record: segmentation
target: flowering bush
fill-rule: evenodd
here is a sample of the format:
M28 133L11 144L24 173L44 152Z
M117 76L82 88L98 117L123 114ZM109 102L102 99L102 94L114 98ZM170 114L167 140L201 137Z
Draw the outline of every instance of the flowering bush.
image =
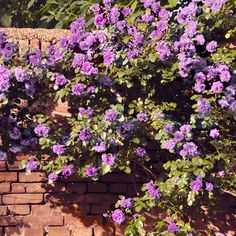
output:
M176 1L169 1L168 5L161 4L155 0L135 1L129 7L119 8L108 0L104 0L102 4L95 4L90 8L94 15L94 26L90 31L85 28L86 21L80 17L71 24L71 36L61 39L61 48L50 47L45 55L38 51L29 53L22 61L14 56L14 46L8 42L4 34L0 37L2 61L0 69L1 113L5 127L1 131L4 144L0 157L5 160L7 153L24 151L25 148L40 145L41 149L33 160L23 162L21 167L30 172L40 168L48 173L49 183L76 173L82 177L98 180L100 176L117 169L129 173L139 169L146 174L147 183L142 187L143 195L132 198L122 196L116 205L117 210L105 214L118 224L127 222L126 235L145 235L143 226L145 219L143 212L155 208L165 209L172 221L167 224L161 221L155 223L152 230L167 235L179 234L183 235L194 232L189 223L183 221L184 212L189 207L205 203L207 196L210 201L222 190L233 191L234 186L236 143L235 137L236 87L234 80L235 50L229 49L226 38L230 38L235 23L235 12L234 1L220 0L188 1L180 7ZM49 98L65 101L69 104L71 116L62 124L54 121L34 105L38 101ZM26 109L17 106L18 98L27 100L30 105ZM159 168L152 167L154 161Z

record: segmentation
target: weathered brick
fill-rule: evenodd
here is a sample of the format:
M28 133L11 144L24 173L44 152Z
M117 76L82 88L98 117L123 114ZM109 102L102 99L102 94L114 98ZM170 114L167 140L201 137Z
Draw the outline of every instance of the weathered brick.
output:
M101 194L103 193L87 193L85 196L85 202L90 203L96 203L94 202L99 203L113 203L117 201L117 195L107 193Z
M93 232L92 228L91 228L84 226L82 227L74 227L71 232L71 235L74 236L82 235L86 236L84 235L89 236L93 236Z
M41 193L46 192L46 189L45 189L43 184L41 183L26 183L24 184L26 191L26 192L35 193Z
M6 166L5 161L0 161L0 171L5 171L6 170Z
M43 41L41 41L41 48L43 51L47 51L48 48L51 44L51 42Z
M67 228L63 227L49 227L48 236L57 236L61 235L66 236L70 236L70 232Z
M12 182L17 181L17 173L15 172L0 172L0 182Z
M57 182L56 183L50 184L45 184L43 185L46 190L46 192L53 193L58 193L65 192L67 190L66 187L65 183L61 183Z
M0 227L0 236L3 236L3 228Z
M40 40L36 38L34 38L30 40L30 49L39 49L40 47Z
M96 226L98 227L94 227L94 235L97 236L115 236L115 232L113 227L112 226L108 227L110 226L102 226L104 227L100 226Z
M19 173L19 182L42 182L46 181L45 179L45 175L42 173L38 172L34 172L34 173L29 174L31 175L27 175L24 173Z
M105 213L109 210L110 210L110 204L92 204L91 209L91 214L97 214L101 215Z
M84 193L86 190L86 184L84 183L68 183L67 186L67 191L72 192L80 193Z
M15 225L20 226L23 222L23 217L19 216L1 216L0 219L0 225L2 226Z
M61 213L62 207L58 206L57 208L57 206L53 206L49 204L45 204L43 205L32 205L31 208L32 215L45 215L49 214L53 215L57 213Z
M24 40L20 40L18 41L19 47L19 54L21 55L25 55L25 54L29 48L29 40L25 39Z
M109 192L116 193L126 193L127 191L127 184L116 183L112 183L110 186L109 190L111 191Z
M59 215L53 215L46 214L48 215L28 215L24 217L24 222L28 223L29 224L37 225L50 226L59 226L63 225L63 216Z
M49 194L45 194L45 200L46 202L57 203L62 203L63 201L63 204L78 203L80 203L84 201L84 195L82 194L73 193L69 193L55 194L51 193Z
M43 195L41 194L5 194L7 195L3 195L3 199L2 200L4 204L28 204L26 203L31 204L42 203L43 201Z
M11 206L8 206L9 213L12 215L26 215L30 213L30 206L26 205L15 205Z
M27 227L27 223L26 222L26 227L25 225L23 232L25 233L21 236L26 236L30 235L35 236L43 236L44 234L44 227L40 225L34 225Z
M12 183L11 186L11 192L14 193L24 193L25 191L25 187L23 183Z
M22 161L15 161L11 163L8 162L7 164L8 170L19 170L19 166L21 162Z
M15 226L17 227L6 227L5 230L5 234L6 236L11 235L22 236L24 235L23 230L23 228L21 227Z
M88 183L88 192L107 192L107 188L106 184L102 183Z
M7 215L7 207L5 206L0 206L0 216L4 216Z
M10 192L10 183L0 183L0 192L3 193Z

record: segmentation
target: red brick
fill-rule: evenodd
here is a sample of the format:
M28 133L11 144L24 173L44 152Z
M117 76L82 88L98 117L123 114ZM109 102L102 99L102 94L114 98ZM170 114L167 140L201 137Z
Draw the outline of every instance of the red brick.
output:
M0 182L12 182L17 181L17 173L15 172L0 172Z
M7 164L8 170L19 170L19 166L21 162L22 161L14 161L13 163L9 163L9 161Z
M81 227L73 227L71 232L72 234L72 236L78 236L80 235L83 236L81 235L86 236L93 236L93 232L92 228L89 228L85 226Z
M7 207L5 206L0 206L0 216L4 216L7 215Z
M52 215L54 216L47 214L48 215L44 214L46 215L28 215L24 217L24 222L28 223L29 224L37 225L50 226L59 226L63 225L63 216L59 215Z
M84 196L83 194L71 193L64 193L60 194L45 194L45 200L46 202L55 203L62 204L60 203L66 204L75 203L79 203L84 202Z
M94 235L97 236L113 236L115 235L114 228L110 226L111 227L107 226L102 226L104 227L100 226L96 226L98 227L94 227Z
M80 193L84 193L86 190L86 184L84 183L68 183L67 186L67 191L72 192Z
M30 40L30 49L39 49L40 47L40 43L39 39L35 38L34 38Z
M66 191L66 187L65 183L59 183L57 182L51 185L47 184L44 185L47 192L54 193L60 192L58 193L64 192Z
M0 236L3 236L3 228L0 228Z
M41 48L43 51L47 51L48 48L51 44L51 42L41 41Z
M63 227L49 227L48 236L60 236L58 235L66 236L70 236L70 232L67 228Z
M132 178L130 175L126 174L120 173L116 172L118 173L111 173L106 175L102 177L102 181L106 182L110 182L123 183L123 182L126 183L133 183L134 181L136 182L140 182L140 178L134 177Z
M6 169L6 165L4 161L0 161L0 171L5 171Z
M27 223L26 222L26 227L24 229L24 236L29 236L27 235L36 236L41 236L45 235L44 232L44 227L39 225L32 225L31 227L31 225L27 227Z
M26 215L30 213L30 206L26 205L14 205L12 206L8 206L8 209L11 215Z
M34 173L29 174L31 175L27 175L24 173L19 173L19 182L40 182L45 181L45 175L42 173L38 172L34 172Z
M107 188L106 184L100 183L88 183L88 192L107 192Z
M10 183L0 183L0 193L3 193L10 192Z
M114 183L110 185L110 192L115 193L126 193L127 191L127 184Z
M20 183L12 183L11 186L11 192L14 193L24 193L25 192L25 188L24 184Z
M5 194L7 195L3 195L3 199L2 200L4 204L31 204L42 203L43 201L43 195L41 194Z
M41 193L46 192L46 189L45 189L43 184L39 183L26 183L24 184L26 191L26 192L35 193Z
M58 213L61 213L61 208L63 207L57 206L59 207L55 206L51 206L50 204L46 204L42 205L32 205L31 207L32 215L41 215L54 214L54 215Z
M92 204L91 209L91 214L99 214L101 215L105 213L109 210L110 210L110 205L108 204Z
M3 216L1 217L0 218L0 225L2 226L15 225L20 226L23 222L23 217L19 216Z
M85 202L90 203L112 203L116 202L118 198L117 195L105 193L104 194L100 193L89 193L85 195Z
M102 225L103 221L102 222L102 217L98 216L89 216L79 217L79 215L75 215L75 214L72 215L66 214L64 217L65 220L64 223L65 226L74 226L83 227L85 224L88 227L95 227L101 225Z
M21 55L25 55L25 54L29 48L29 41L26 39L22 40L20 40L18 41L19 47L19 54Z
M6 227L5 230L5 234L6 236L11 235L15 236L13 235L19 236L23 235L23 228L21 227L15 226L17 227Z

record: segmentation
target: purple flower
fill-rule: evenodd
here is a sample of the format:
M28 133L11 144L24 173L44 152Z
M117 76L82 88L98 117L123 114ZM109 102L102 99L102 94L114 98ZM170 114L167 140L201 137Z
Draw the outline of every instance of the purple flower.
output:
M102 154L102 158L101 156L102 160L102 162L107 165L110 166L114 165L116 157L116 156L110 153L108 154Z
M184 138L184 134L182 132L178 131L174 133L174 138L175 142L181 142Z
M104 14L99 14L95 16L94 19L94 25L97 27L101 27L105 25L106 24L106 20L103 15Z
M205 189L210 192L213 191L213 184L208 182L206 182L206 188Z
M133 204L132 201L132 199L130 198L126 198L128 199L123 199L119 200L119 205L124 208L131 208Z
M110 12L109 17L110 24L115 24L118 20L120 15L119 8L117 7L113 7Z
M146 114L144 113L138 113L136 117L137 117L137 118L140 122L144 122L148 121L148 118Z
M180 127L180 132L184 134L184 135L190 132L191 132L191 126L187 124L185 124Z
M84 61L86 62L83 62L81 69L81 73L85 75L96 75L98 73L98 69L94 67L93 68L93 63L88 61Z
M220 133L218 129L212 129L210 132L210 137L214 138L215 139L219 137L220 137Z
M201 190L203 186L202 179L199 175L196 179L191 181L190 183L190 187L192 191L200 191Z
M0 151L0 161L5 161L7 158L7 153L2 151ZM1 38L1 34L0 36Z
M224 85L219 81L215 82L214 82L211 87L211 91L215 93L219 93L223 91L224 87Z
M131 14L131 9L128 7L124 7L121 12L122 12L122 13L125 17Z
M26 71L20 68L16 68L15 71L15 76L17 81L19 82L23 82L28 79L28 76Z
M183 157L193 157L197 155L198 155L198 147L192 142L187 142L189 143L185 143L183 146L183 148L180 152L180 155Z
M155 21L154 20L154 16L150 14L145 14L141 16L141 19L142 21L147 23Z
M19 128L15 127L11 129L8 131L8 133L11 139L17 140L20 139L21 135L21 132Z
M136 151L136 155L139 157L144 157L146 154L146 150L145 149L141 147L137 147Z
M41 57L42 55L40 50L35 51L37 52L31 54L29 57L30 64L37 67L37 65L38 67L41 61Z
M86 108L88 109L83 108L79 108L79 112L81 115L82 116L86 115L90 116L93 115L93 109L90 107Z
M133 124L130 122L125 122L122 124L122 128L126 131L131 131L135 128L134 124Z
M205 37L201 34L199 34L195 36L195 38L197 42L197 44L202 45L204 45L205 41Z
M224 171L220 171L219 170L218 175L221 177L225 176L225 172Z
M171 222L168 226L168 230L169 232L174 234L179 231L179 228L177 224L173 222Z
M216 41L213 41L209 42L206 46L206 50L209 52L215 52L217 48L218 45Z
M231 78L231 75L229 71L227 70L223 70L220 74L219 76L222 83L223 82L229 82Z
M75 68L82 66L82 65L85 61L86 57L85 55L81 53L78 53L74 55L73 61L72 63L72 67Z
M222 7L228 0L204 0L205 5L211 8L212 11L216 12L220 11Z
M62 155L63 154L65 150L65 146L64 145L56 144L52 146L52 149L54 153L58 155Z
M202 114L207 115L209 114L211 110L211 106L210 102L207 101L207 99L203 98L197 101L197 108L198 112Z
M202 83L206 81L206 79L205 75L201 72L200 72L196 74L195 74L194 78L197 83Z
M104 31L101 31L97 32L96 36L95 36L101 44L106 42L107 40L107 39L106 35Z
M169 133L173 132L174 126L174 124L168 123L164 125L164 130Z
M206 85L202 83L196 83L194 87L193 88L196 92L200 93L204 91L206 87Z
M81 130L78 136L81 141L87 141L91 138L90 131L88 128L85 128Z
M170 56L171 52L167 42L162 40L160 41L158 41L156 48L156 50L159 54L161 62L162 61L166 61Z
M106 144L104 142L100 142L100 143L95 145L93 148L96 152L100 153L105 152L107 148L106 149Z
M92 177L96 175L97 175L97 170L98 172L97 168L91 166L86 169L86 174L88 177Z
M146 187L148 192L150 196L156 200L159 200L157 199L161 198L162 195L160 191L154 183L149 182L149 183L146 184Z
M75 34L81 32L83 30L86 23L85 19L81 17L78 17L75 21L70 24L70 28L72 33Z
M36 170L39 166L39 163L33 160L31 160L27 162L26 167L27 170L32 172L32 171Z
M118 112L117 111L113 109L110 109L106 111L105 116L105 120L108 121L113 121L117 119L118 117Z
M170 12L168 10L162 9L161 9L158 14L159 18L162 19L168 19L170 16Z
M173 140L167 140L163 142L163 148L169 150L173 150L175 148L176 142Z
M74 167L73 165L69 165L62 168L62 174L63 176L68 177L70 176L75 172Z
M3 48L2 47L1 53L4 60L8 60L12 59L13 55L15 51L15 45L13 43L9 43L7 42Z
M0 65L0 91L4 92L8 90L10 87L10 77L11 73L9 69L8 71L8 68L3 65Z
M115 59L115 53L111 51L106 51L103 53L103 57L104 61L103 62L106 67L110 66L114 61Z
M85 89L83 84L82 83L78 83L74 85L73 86L71 90L73 94L74 95L81 96L84 91L84 89Z
M98 4L95 4L91 5L90 9L94 14L98 14L100 10L100 5Z
M58 179L58 174L54 172L53 172L48 175L48 179L52 181L57 181Z
M55 78L55 86L58 87L65 85L68 81L64 75L60 74L61 75L56 75Z
M5 32L0 32L0 45L6 42L7 40L7 36Z
M122 210L118 209L116 209L112 214L112 219L115 223L120 224L124 222L125 220L125 216Z

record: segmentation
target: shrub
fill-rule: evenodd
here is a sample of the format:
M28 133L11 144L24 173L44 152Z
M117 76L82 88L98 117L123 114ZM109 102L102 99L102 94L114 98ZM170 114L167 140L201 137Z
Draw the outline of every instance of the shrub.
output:
M235 172L235 117L236 105L235 96L236 88L234 79L235 50L229 49L227 38L231 37L235 20L235 12L234 1L191 1L181 8L177 8L177 1L169 1L168 5L161 6L156 0L146 1L134 1L132 5L121 9L110 2L104 0L102 5L95 4L91 8L94 13L94 26L88 30L84 19L80 17L71 24L71 36L63 38L59 49L51 46L45 56L38 51L30 53L22 62L12 55L4 51L8 43L2 33L1 49L3 61L1 68L1 88L3 100L1 111L8 122L7 128L2 131L6 141L3 154L7 151L11 152L11 147L17 143L19 150L23 147L26 133L27 146L32 146L29 140L38 138L41 149L33 160L21 164L29 172L39 168L47 172L50 183L62 177L68 177L75 172L82 177L98 180L100 176L117 169L130 174L134 170L146 175L147 183L142 187L143 195L132 199L122 196L116 205L117 210L105 214L119 224L127 220L126 235L144 235L144 212L153 208L164 209L172 220L169 224L158 220L153 226L152 233L159 233L184 235L194 232L189 223L183 220L187 209L194 205L198 206L214 199L221 190L233 191ZM9 109L16 104L18 97L26 99L33 104L39 99L51 98L68 102L71 115L62 124L53 120L45 113L27 108L25 114L21 115L22 108L17 107L17 113ZM11 113L17 117L12 126L8 126L12 120ZM27 95L28 80L33 94ZM14 69L20 65L24 71Z

